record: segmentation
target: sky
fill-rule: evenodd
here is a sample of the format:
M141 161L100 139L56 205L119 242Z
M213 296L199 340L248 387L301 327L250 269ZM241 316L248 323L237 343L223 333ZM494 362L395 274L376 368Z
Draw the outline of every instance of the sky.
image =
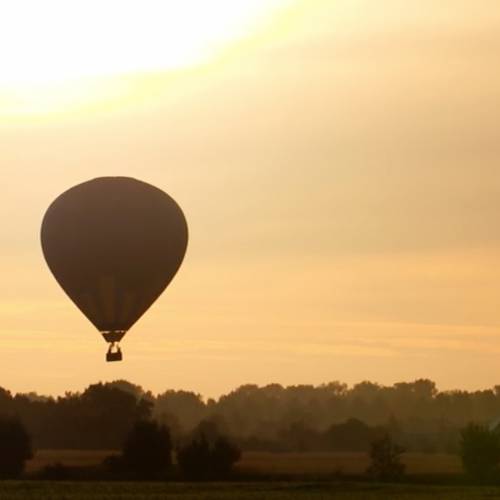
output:
M177 11L176 2L128 1L100 11L92 2L72 2L84 10L75 12L56 1L22 3L21 7L0 6L0 59L0 112L1 253L0 258L0 385L13 391L57 394L85 388L89 383L124 378L157 392L183 388L213 398L245 383L317 384L337 380L352 384L365 380L388 384L424 377L434 379L440 389L478 389L500 384L500 232L497 219L500 212L500 70L500 5L497 0L325 0L256 2L213 0L213 10L198 11L205 2L192 1L188 10ZM44 262L38 234L45 210L57 195L79 182L104 175L127 175L152 183L172 195L185 211L190 230L190 243L184 264L168 290L123 340L124 362L105 363L105 342L59 288Z

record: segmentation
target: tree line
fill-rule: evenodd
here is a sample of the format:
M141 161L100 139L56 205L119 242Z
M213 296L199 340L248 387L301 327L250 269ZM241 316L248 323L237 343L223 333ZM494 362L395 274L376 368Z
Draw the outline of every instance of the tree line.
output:
M101 463L90 466L69 466L54 462L24 477L29 479L48 480L124 480L128 481L155 480L186 480L190 481L225 480L231 477L234 466L241 456L241 450L232 442L212 425L201 424L182 442L174 446L169 428L150 418L136 421L128 431L120 447L109 454ZM15 479L23 476L27 461L34 457L31 437L18 416L0 416L0 479Z
M93 384L80 393L68 393L60 397L45 397L34 393L13 395L8 390L0 389L0 415L17 415L32 437L34 448L118 449L135 422L152 418L169 429L174 443L179 442L201 424L208 422L235 441L242 450L263 451L368 451L372 442L387 434L408 451L433 452L459 452L460 431L471 421L488 425L500 417L500 386L481 391L438 391L434 382L425 379L385 386L365 381L350 387L337 381L317 386L301 385L284 387L278 384L264 386L244 385L217 399L206 400L194 392L169 390L157 395L127 381Z

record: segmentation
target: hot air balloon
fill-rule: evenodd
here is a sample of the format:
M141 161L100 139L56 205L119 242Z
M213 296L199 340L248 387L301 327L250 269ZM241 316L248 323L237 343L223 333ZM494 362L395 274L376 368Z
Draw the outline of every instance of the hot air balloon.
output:
M110 344L106 357L107 361L118 361L123 358L119 343L126 333L159 297L174 277L182 262L187 248L188 232L186 220L181 209L169 195L152 185L127 177L102 177L78 185L61 194L49 207L44 217L41 230L42 249L48 266L59 284L70 298Z

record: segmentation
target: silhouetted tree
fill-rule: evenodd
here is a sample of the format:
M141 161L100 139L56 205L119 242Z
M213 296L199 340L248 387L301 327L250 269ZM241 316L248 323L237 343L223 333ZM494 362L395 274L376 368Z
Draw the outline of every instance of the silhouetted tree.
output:
M464 469L472 478L479 480L491 479L497 472L497 468L500 461L500 440L497 432L481 425L471 423L461 430L460 453Z
M167 425L176 443L192 432L202 420L217 419L222 433L233 437L246 450L291 451L322 451L327 450L368 451L371 442L388 432L409 451L439 452L459 452L460 429L471 421L487 424L500 420L500 386L487 390L467 392L461 390L438 392L433 381L423 379L386 386L365 381L350 388L338 382L319 385L295 385L287 387L273 383L262 387L246 384L215 400L205 400L193 392L169 390L156 397L138 386L123 380L90 386L82 393L69 393L57 398L40 396L36 394L13 394L0 387L0 414L19 415L37 448L118 449L135 422L153 416L158 421Z
M66 481L71 478L70 473L70 468L58 462L46 465L41 470L37 475L38 479L53 481Z
M126 438L123 448L121 459L123 470L129 479L159 479L165 477L172 465L172 446L170 434L168 428L151 420L147 421L143 420L136 423Z
M401 456L404 451L402 447L394 443L390 435L388 434L383 437L373 442L371 446L370 455L371 464L367 470L367 474L379 481L398 481L404 474L405 470L405 466L401 461Z
M352 418L343 423L333 425L325 432L324 439L329 450L340 451L368 451L372 442L378 438L382 437L385 433L384 429L380 427L370 427L363 422L357 419Z
M137 400L141 399L145 394L145 393L142 387L125 380L121 379L104 384L105 387L116 388L124 392L127 392L135 396Z
M17 477L23 472L26 461L32 457L31 439L24 426L18 418L14 417L5 416L0 418L0 477L5 478L13 478Z
M186 444L177 450L177 461L180 469L184 477L188 480L205 480L210 478L211 458L210 447L208 440L204 434L201 434L194 437Z
M10 392L1 387L0 388L0 411L4 412L8 411L8 410L12 403L12 396Z
M180 423L183 431L187 433L193 430L205 416L205 405L200 395L192 392L184 391L179 391L169 390L157 397L154 410L155 418L163 414L170 415Z
M46 438L39 445L61 448L82 449L118 449L122 444L127 434L137 420L146 419L151 415L152 403L143 399L137 400L134 395L112 386L99 383L90 386L81 394L68 394L63 398L59 398L54 402L45 405L46 414L44 419L47 427L45 434ZM24 419L25 413L21 413Z
M321 443L324 442L324 434L310 428L307 424L302 421L295 422L283 429L279 432L278 437L280 441L287 445L289 450L303 452L316 450L321 447Z
M241 458L241 452L239 448L226 437L221 435L214 422L201 422L189 441L178 449L177 454L177 460L181 471L185 478L189 480L199 480L222 479L228 478L232 471L233 466Z
M241 459L241 451L238 446L237 446L226 437L220 435L216 440L211 450L212 470L212 476L216 479L224 479L230 476L234 465Z

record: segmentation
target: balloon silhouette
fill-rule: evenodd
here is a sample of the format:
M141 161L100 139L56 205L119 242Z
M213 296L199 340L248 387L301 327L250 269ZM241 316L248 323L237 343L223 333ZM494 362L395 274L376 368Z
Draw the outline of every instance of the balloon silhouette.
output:
M187 248L188 232L186 220L181 209L171 197L156 187L134 179L125 177L102 177L78 185L61 194L49 207L44 217L41 230L42 249L48 266L59 284L81 311L102 334L105 340L111 344L107 354L107 361L117 361L122 359L119 343L126 333L157 299L172 280L181 265Z

